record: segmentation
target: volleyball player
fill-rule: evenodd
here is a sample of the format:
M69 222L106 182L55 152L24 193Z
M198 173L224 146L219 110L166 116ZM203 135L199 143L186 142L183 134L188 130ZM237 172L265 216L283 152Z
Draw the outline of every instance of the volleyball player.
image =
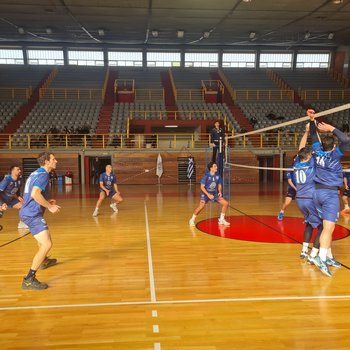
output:
M52 242L48 227L43 215L46 208L52 213L58 213L60 208L54 199L48 200L49 196L49 175L50 171L56 168L57 161L53 153L47 152L42 152L37 159L40 166L38 169L31 173L26 182L24 192L24 203L20 210L20 218L29 228L31 233L39 245L39 249L33 259L31 267L26 277L24 277L22 284L22 289L42 290L48 288L48 284L40 282L36 278L36 273L38 269L45 269L55 264L57 260L48 258L47 255L52 246Z
M342 195L342 200L344 205L344 209L340 212L343 213L348 213L350 210L348 201L348 197L350 197L350 172L343 172L343 179L344 189ZM350 170L350 167L348 167L347 170Z
M324 275L331 277L332 274L327 266L341 267L340 263L334 259L331 251L332 235L339 216L340 205L338 195L338 188L343 184L343 177L341 164L340 160L344 153L349 148L350 142L350 138L334 127L325 123L320 123L316 126L314 118L315 111L310 109L306 112L310 118L310 132L312 139L315 161L315 190L313 196L316 208L323 222L323 229L320 238L320 246L319 255L315 257L314 262ZM317 136L317 126L320 131L333 133L333 135L325 135L321 137L321 144ZM336 147L334 135L338 138L341 143Z
M197 216L203 209L208 202L209 201L213 202L217 202L222 205L222 208L220 216L218 220L218 225L224 225L228 226L231 224L225 220L225 214L227 210L228 206L228 202L222 197L222 180L221 176L217 172L217 165L213 162L209 162L207 166L208 171L203 177L200 182L200 186L201 190L199 206L195 209L193 214L189 222L189 226L195 226L195 220Z
M117 204L121 203L123 200L119 191L118 192L118 187L116 181L116 175L112 173L112 165L106 165L105 169L106 171L100 175L99 181L100 191L99 198L96 204L96 207L93 213L94 217L98 216L100 207L103 201L106 197L110 197L111 201L110 207L115 211L113 212L118 212Z
M293 171L289 171L286 175L288 184L286 196L284 202L280 211L277 218L281 221L283 219L286 208L291 204L292 200L294 200L296 196L296 186ZM296 157L295 158L294 156L293 161L295 161Z
M315 188L314 178L315 174L315 160L312 155L312 151L309 147L305 147L309 131L309 127L307 124L305 132L300 142L298 154L293 165L296 188L296 201L298 206L304 217L305 228L304 233L303 245L300 257L302 259L307 259L309 264L314 264L313 260L317 255L320 247L319 238L323 228L322 221L318 215L313 199L313 195ZM315 238L310 256L308 254L309 246L314 228L319 228Z
M20 175L21 175L21 171L20 167L14 165L10 167L10 175L6 175L0 183L0 197L2 202L7 204L7 208L14 208L19 210L22 206L23 202L23 198L20 195L20 193L22 182ZM18 229L26 229L29 227L20 221L18 225Z

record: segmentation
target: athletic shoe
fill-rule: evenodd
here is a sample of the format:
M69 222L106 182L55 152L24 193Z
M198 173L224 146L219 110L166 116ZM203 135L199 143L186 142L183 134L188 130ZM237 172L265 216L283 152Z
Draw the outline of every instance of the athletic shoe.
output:
M193 227L196 226L195 221L192 219L189 220L189 225Z
M100 211L96 208L93 213L92 216L96 217L97 215L98 217L99 212Z
M30 278L23 278L22 285L22 289L29 290L41 290L49 288L47 287L49 286L45 283L40 282L34 277Z
M341 267L341 263L340 263L333 258L331 258L327 257L326 260L326 264L329 266L337 267Z
M279 212L278 216L278 220L282 221L283 219L284 213L283 212Z
M118 212L117 204L116 203L112 203L111 205L110 203L110 207L115 211L113 212Z
M29 227L22 221L21 220L18 224L18 229L29 229Z
M317 255L314 259L314 264L319 268L322 273L331 278L332 274L329 270L327 264L318 256Z
M307 258L307 263L311 265L315 265L314 261L315 257L311 257L309 254Z
M218 219L218 224L221 225L230 226L230 222L228 222L224 219Z
M57 261L57 259L51 259L47 257L46 257L44 261L41 264L39 268L41 270L43 270L50 267L54 265L56 265Z
M308 256L307 252L303 252L303 250L300 255L300 259L304 259L308 258Z

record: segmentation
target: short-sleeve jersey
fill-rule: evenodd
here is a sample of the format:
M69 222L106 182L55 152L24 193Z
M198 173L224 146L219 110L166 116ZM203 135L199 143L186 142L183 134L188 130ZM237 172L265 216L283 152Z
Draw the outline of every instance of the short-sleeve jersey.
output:
M330 152L323 151L322 146L320 142L315 142L312 146L314 152L315 162L315 176L314 181L317 183L329 186L338 187L342 186L343 181L343 177L342 168L340 160L343 155L339 147Z
M294 171L290 171L286 173L286 175L287 179L291 179L293 184L294 184L295 187L296 184L294 175ZM288 185L288 189L292 188L293 190L292 186L290 186L289 182Z
M116 175L112 173L111 172L109 176L106 172L105 172L101 174L99 178L99 182L102 182L104 187L108 190L112 190L114 188L114 184L116 184Z
M19 178L15 180L9 175L4 177L0 184L0 196L4 202L6 202L10 201L14 198L17 197L17 192L20 190L21 186L21 179Z
M350 185L350 172L343 172L343 178L346 178L347 179L347 183L349 187ZM350 171L350 167L349 167L346 169Z
M210 174L210 172L207 172L202 178L200 182L205 187L206 191L210 193L211 194L217 193L218 191L218 185L221 184L222 186L222 181L221 176L217 173L216 173L213 175Z
M23 197L24 201L23 205L20 210L20 216L32 217L44 214L45 208L35 201L31 196L32 189L35 187L39 187L45 199L47 200L49 196L49 173L43 168L41 167L31 173L26 182L24 190L24 195Z
M295 182L297 190L296 198L309 198L309 199L313 198L313 194L315 187L314 176L315 178L315 161L312 157L308 162L300 162L299 157L297 157L295 162L293 165Z

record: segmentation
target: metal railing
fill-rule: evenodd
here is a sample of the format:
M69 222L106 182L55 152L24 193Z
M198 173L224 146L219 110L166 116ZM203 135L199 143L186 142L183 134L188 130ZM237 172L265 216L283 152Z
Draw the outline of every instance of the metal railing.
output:
M309 100L336 101L350 100L350 90L342 89L340 90L302 90L300 94L301 98L304 100Z
M91 89L69 88L43 88L39 89L39 97L41 98L52 100L103 100L104 96L103 89Z
M203 89L177 89L176 92L176 100L181 101L192 100L190 101L194 100L199 101L197 100L203 101L204 99Z
M32 94L32 87L24 88L3 87L1 87L0 90L0 100L4 101L17 100L29 100L29 99Z
M0 146L2 150L35 150L42 149L65 150L77 150L110 149L108 150L119 149L167 149L180 150L185 148L200 149L208 148L210 145L210 134L190 133L172 133L144 134L126 134L117 133L113 134L0 134ZM278 149L297 149L301 138L303 134L297 133L290 133L278 131L274 132L244 136L227 140L230 147L238 149L250 149L254 148L275 150Z

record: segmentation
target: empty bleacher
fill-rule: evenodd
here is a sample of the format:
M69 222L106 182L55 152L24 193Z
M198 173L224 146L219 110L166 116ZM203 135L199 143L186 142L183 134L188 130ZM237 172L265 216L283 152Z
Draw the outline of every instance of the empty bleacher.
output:
M23 102L19 101L0 101L0 133L4 128L10 121L20 108Z

